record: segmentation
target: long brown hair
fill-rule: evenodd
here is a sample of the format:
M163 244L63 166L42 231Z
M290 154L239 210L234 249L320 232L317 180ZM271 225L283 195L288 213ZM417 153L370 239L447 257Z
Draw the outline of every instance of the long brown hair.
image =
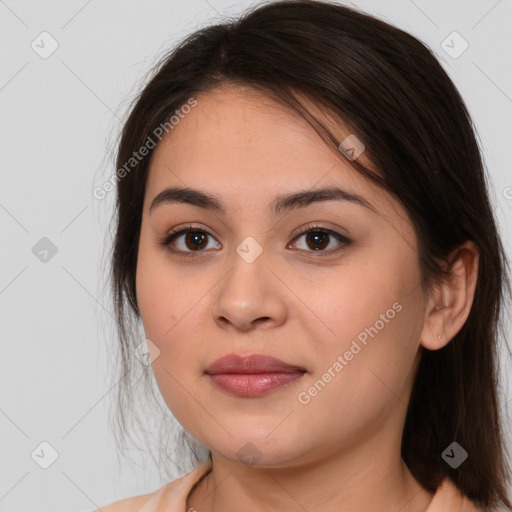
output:
M454 84L428 47L407 33L356 9L323 1L303 0L262 3L236 19L210 26L189 35L159 62L148 82L134 102L119 140L116 169L126 169L117 182L115 241L112 250L111 282L121 351L122 375L129 374L134 364L133 351L136 341L129 325L140 321L135 285L137 254L145 189L151 153L127 169L126 162L150 139L155 140L155 131L194 96L228 83L257 88L303 116L327 142L337 148L341 142L300 103L299 94L344 120L356 136L366 144L365 154L379 172L366 168L357 160L350 162L354 169L384 188L403 204L415 226L419 248L419 260L426 290L443 275L441 263L450 251L467 240L473 240L480 252L479 275L473 304L464 328L443 348L436 351L423 350L408 408L402 440L402 457L416 479L431 492L448 476L464 494L482 506L511 505L506 489L510 476L499 401L498 342L505 300L510 294L507 263L487 191L487 177L470 115ZM468 460L454 470L442 459L442 452L455 440L470 454ZM119 406L121 417L130 406L131 384L119 385Z

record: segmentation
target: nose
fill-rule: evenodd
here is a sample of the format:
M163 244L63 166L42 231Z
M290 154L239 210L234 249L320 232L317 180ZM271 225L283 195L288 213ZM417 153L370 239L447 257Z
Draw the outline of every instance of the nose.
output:
M232 266L220 283L217 289L216 299L212 309L213 318L219 327L229 330L247 332L257 327L267 329L278 327L285 322L288 313L285 295L287 289L276 276L276 270L272 269L263 254L250 263L236 253L232 259Z

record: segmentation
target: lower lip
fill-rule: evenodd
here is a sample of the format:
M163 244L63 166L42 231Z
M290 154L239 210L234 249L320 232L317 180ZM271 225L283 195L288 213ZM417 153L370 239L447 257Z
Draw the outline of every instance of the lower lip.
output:
M249 374L222 374L208 375L217 386L226 391L237 396L244 397L260 396L272 390L289 384L301 378L306 372L277 372L273 373Z

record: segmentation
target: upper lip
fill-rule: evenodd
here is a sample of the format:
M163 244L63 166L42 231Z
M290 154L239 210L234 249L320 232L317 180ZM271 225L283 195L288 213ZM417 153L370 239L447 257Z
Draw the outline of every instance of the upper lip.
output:
M210 375L226 373L251 374L260 373L272 373L283 372L288 373L300 371L305 372L304 368L286 363L276 358L261 354L256 354L245 356L240 356L236 354L229 354L217 360L204 371Z

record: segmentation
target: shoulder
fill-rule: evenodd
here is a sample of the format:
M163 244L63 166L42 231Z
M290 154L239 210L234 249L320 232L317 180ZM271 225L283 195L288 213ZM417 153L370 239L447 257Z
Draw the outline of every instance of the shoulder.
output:
M446 512L450 511L467 512L484 512L482 508L479 507L460 491L456 486L449 478L445 477L439 486L429 507L426 512Z
M101 507L92 512L164 512L181 512L185 510L187 498L192 488L199 479L211 470L211 463L209 458L206 461L190 471L185 475L166 484L152 493L126 498Z

